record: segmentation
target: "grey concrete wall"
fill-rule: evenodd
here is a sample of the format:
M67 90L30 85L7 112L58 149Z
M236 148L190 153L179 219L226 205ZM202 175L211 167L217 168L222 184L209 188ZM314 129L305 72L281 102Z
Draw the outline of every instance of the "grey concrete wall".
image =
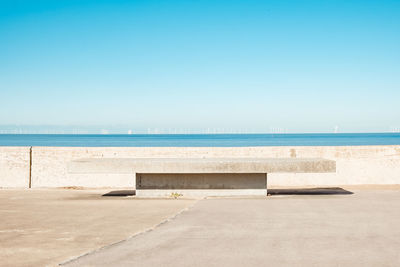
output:
M29 188L30 159L30 147L0 147L0 188Z
M336 160L337 164L337 173L305 174L269 174L268 179L268 184L274 186L326 186L372 184L400 184L400 146L341 146L339 147L173 147L169 148L151 147L126 147L116 148L84 147L79 148L73 147L34 147L32 153L32 187L64 187L71 186L94 187L130 187L134 185L133 176L128 174L72 174L67 172L67 166L69 161L84 158L115 158L120 157L125 158L144 157L152 158L157 157L161 158L210 157L301 157L315 157Z
M52 147L32 147L32 187L66 187L71 186L94 187L130 187L134 185L133 176L129 174L70 174L67 170L68 163L72 160L84 158L113 158L122 157L126 158L141 157L177 158L192 157L305 157L318 157L337 161L337 173L307 174L269 174L268 179L268 184L274 186L325 186L371 184L400 184L400 146L345 146L341 147L217 147L207 148L202 147L192 148L158 148L154 147L148 148L140 148L136 147L126 148ZM30 147L0 147L0 187L29 187Z
M32 154L32 187L88 187L92 188L101 187L134 187L134 176L130 174L69 174L67 168L69 161L82 158L95 157L95 158L110 157L134 157L137 153L134 148L122 148L68 147L33 147Z

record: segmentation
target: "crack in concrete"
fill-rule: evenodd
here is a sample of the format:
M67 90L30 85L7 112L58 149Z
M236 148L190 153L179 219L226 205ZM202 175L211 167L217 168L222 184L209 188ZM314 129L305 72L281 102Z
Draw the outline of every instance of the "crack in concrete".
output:
M169 217L157 224L143 231L134 234L134 235L130 236L127 238L105 246L99 248L83 254L79 256L70 259L58 264L58 266L63 266L78 260L83 257L100 252L104 250L120 244L128 241L132 239L145 234L151 232L155 230L159 227L171 221L172 221L181 214L191 209L200 201L206 199L204 198L200 198L202 199L197 199L194 203L175 214Z

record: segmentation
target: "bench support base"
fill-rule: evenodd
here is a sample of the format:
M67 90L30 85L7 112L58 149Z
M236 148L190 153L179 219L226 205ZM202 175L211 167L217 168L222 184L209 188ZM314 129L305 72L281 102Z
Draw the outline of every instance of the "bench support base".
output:
M196 197L229 196L267 196L267 189L193 189L195 190L189 189L136 189L136 197L170 197L175 194L179 194L183 197Z
M143 174L133 173L136 192L136 197L176 197L180 196L187 197L207 197L252 196L267 196L267 174L193 174L186 175L176 174ZM227 186L234 187L229 189L219 188L209 189L211 188L203 188L203 186L209 186L209 183L214 183L214 186L220 186L225 183ZM182 188L185 184L190 186L193 188ZM143 179L147 176L147 181ZM251 185L255 187L247 188ZM147 185L148 188L142 188ZM165 188L166 186L170 186L170 188ZM160 188L153 188L155 187L162 187Z

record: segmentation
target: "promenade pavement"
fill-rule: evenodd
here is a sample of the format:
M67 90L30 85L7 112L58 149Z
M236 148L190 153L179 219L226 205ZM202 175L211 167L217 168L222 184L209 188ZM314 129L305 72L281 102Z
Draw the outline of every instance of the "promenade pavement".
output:
M159 226L153 230L69 262L66 266L241 266L400 266L400 190L354 190L354 194L339 194L319 195L317 191L296 191L298 195L290 195L290 192L283 190L284 195L275 195L265 198L252 198L208 199L199 201L190 209L181 213L172 220ZM336 193L329 190L325 192Z
M0 189L0 266L58 266L58 264L113 243L118 242L136 234L152 228L162 222L194 204L196 200L150 199L136 199L131 197L115 196L104 197L103 194L108 193L113 190L72 190L50 189L43 190L35 189L18 190Z

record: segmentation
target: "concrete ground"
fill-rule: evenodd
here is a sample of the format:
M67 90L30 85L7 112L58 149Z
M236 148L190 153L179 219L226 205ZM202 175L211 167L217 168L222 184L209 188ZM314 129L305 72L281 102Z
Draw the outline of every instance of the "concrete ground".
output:
M58 189L46 190L11 190L1 189L0 194L0 266L56 266L61 263L107 245L120 241L151 228L195 203L195 200L173 200L137 199L130 197L101 197L112 190L62 190Z
M267 198L251 199L240 198L222 199L208 199L197 202L193 207L151 231L79 258L66 264L68 266L247 266L400 266L400 190L354 190L354 194L340 194L341 190L326 191L334 194L324 195L322 190L311 190L305 191L297 190L297 195L290 195L288 191L283 191L285 195L277 194Z
M400 187L380 187L376 191L369 187L345 187L354 194L339 188L321 189L270 190L272 196L265 198L212 198L198 201L194 200L141 199L120 196L104 197L100 195L111 190L0 190L0 266L55 266L63 262L67 266L258 266L400 266Z

